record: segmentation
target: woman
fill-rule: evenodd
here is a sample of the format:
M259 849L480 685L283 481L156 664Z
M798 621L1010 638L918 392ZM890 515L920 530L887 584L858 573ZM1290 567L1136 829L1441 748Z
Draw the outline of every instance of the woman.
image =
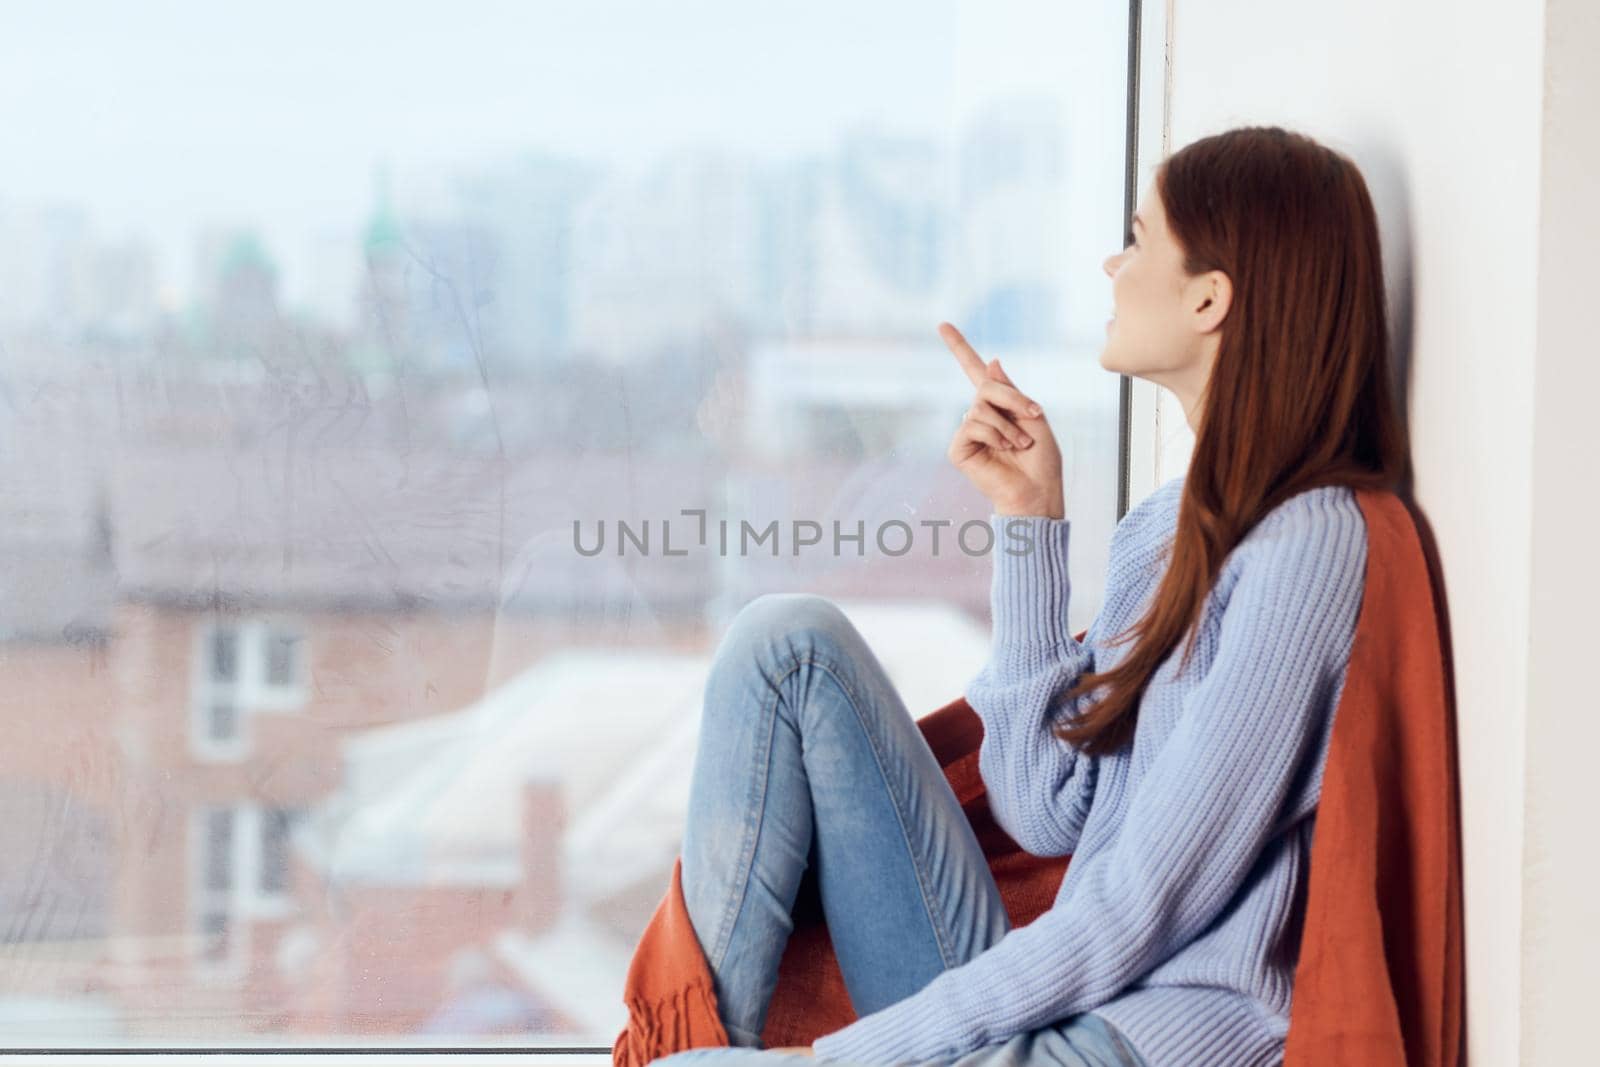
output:
M1389 348L1377 227L1366 185L1350 160L1297 133L1247 127L1195 142L1163 162L1134 219L1132 243L1106 261L1115 307L1100 364L1172 389L1197 436L1189 472L1162 485L1122 518L1113 536L1106 602L1081 643L1067 630L1068 533L1059 450L1044 412L947 324L940 330L976 389L948 455L994 505L993 655L965 694L986 728L978 761L995 819L1029 853L1074 856L1050 910L1013 931L983 854L931 751L870 650L834 604L814 595L764 595L741 610L720 646L710 677L682 857L682 887L733 1048L686 1050L659 1063L770 1061L797 1054L864 1064L1240 1065L1281 1062L1323 760L1365 585L1366 529L1353 487L1394 488L1404 478L1407 446L1390 391ZM858 1020L805 1049L763 1050L760 1037L802 877L813 877Z

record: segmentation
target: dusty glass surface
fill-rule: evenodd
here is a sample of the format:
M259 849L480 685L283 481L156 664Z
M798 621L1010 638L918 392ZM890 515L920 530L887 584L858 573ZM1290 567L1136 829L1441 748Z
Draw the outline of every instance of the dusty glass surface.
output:
M919 715L959 695L988 652L986 504L943 457L972 389L934 331L947 318L1045 405L1064 450L1077 629L1098 611L1115 508L1118 379L1096 364L1111 296L1099 263L1121 243L1126 12L1119 6L1027 2L435 4L33 4L0 34L0 574L0 836L0 1040L6 1047L490 1043L608 1047L622 1023L625 965L676 858L708 656L732 612L762 591L818 591L847 608Z

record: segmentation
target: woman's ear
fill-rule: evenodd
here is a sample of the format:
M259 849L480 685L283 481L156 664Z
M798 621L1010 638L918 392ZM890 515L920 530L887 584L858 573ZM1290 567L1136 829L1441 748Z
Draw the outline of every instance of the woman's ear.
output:
M1227 274L1220 270L1212 270L1196 276L1186 285L1186 304L1190 308L1193 327L1197 333L1210 333L1219 328L1226 317L1232 301L1232 283Z

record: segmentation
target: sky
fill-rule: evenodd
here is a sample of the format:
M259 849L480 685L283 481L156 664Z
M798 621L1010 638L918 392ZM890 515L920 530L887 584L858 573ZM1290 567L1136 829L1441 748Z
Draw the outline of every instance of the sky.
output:
M725 0L419 3L412 0L205 2L55 0L48 4L0 0L0 207L69 204L86 209L94 226L109 236L140 235L156 246L163 275L184 267L200 227L253 225L288 265L331 235L353 230L371 213L377 168L389 168L401 199L406 183L533 151L567 154L623 166L641 165L680 145L714 145L774 159L829 148L845 129L861 125L951 139L973 112L997 98L1049 95L1120 121L1126 6L1105 0Z

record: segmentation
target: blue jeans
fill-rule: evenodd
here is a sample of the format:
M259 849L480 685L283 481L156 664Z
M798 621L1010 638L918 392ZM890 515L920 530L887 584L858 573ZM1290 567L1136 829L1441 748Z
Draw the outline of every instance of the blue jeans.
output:
M656 1061L678 1065L709 1059L728 1067L736 1063L817 1062L808 1058L766 1050L760 1038L802 883L821 908L855 1012L865 1016L915 993L944 970L967 962L1001 939L1010 929L1009 918L978 841L930 748L875 656L841 610L828 599L808 594L770 594L754 599L739 612L719 646L708 679L682 850L682 886L690 918L712 974L722 1021L734 1048L691 1049ZM944 1065L1062 1064L1077 1067L1144 1064L1101 1016L1084 1013L953 1059L925 1062Z

